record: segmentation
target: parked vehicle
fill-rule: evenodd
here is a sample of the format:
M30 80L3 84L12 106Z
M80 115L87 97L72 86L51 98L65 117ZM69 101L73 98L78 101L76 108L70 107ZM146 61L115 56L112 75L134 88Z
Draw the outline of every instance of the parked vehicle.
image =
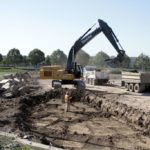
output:
M105 71L97 70L96 67L92 66L87 66L86 68L85 66L84 73L84 77L85 83L93 85L101 85L107 83L109 80L109 73Z
M143 92L146 88L150 87L150 72L122 72L122 86L126 86L125 87L127 91L135 92L140 93L138 92Z

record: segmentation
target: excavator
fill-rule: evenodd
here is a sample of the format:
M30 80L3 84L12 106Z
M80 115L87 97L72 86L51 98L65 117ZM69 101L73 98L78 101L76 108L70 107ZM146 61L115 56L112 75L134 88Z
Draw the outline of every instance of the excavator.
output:
M83 80L83 67L75 62L75 59L77 54L81 49L84 46L100 33L103 32L104 34L115 49L116 50L118 54L116 58L110 59L105 60L108 65L110 66L115 65L120 63L124 60L125 54L125 52L122 47L113 31L108 25L107 23L100 19L98 19L98 23L99 25L95 30L91 31L95 24L84 33L80 38L76 40L74 44L71 48L68 55L67 64L65 69L62 69L62 67L57 65L48 66L44 66L40 68L40 78L43 79L52 79L52 87L56 88L59 87L64 84L73 84L76 88L80 89L84 89L85 88L85 84Z

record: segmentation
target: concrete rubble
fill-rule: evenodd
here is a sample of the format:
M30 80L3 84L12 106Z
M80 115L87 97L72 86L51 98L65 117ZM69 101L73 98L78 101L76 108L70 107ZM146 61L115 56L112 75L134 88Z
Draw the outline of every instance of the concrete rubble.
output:
M15 75L9 74L11 75L5 75L3 80L0 81L0 96L6 98L11 98L20 96L26 94L30 93L30 92L39 88L40 87L36 85L36 82L34 78L34 81L30 74L26 72L27 73L20 74L22 73L16 73Z

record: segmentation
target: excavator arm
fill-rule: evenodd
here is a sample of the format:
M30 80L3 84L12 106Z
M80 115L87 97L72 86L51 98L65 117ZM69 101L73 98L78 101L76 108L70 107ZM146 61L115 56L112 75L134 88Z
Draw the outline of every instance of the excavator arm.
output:
M107 24L107 23L102 20L98 19L99 27L94 30L91 32L90 32L94 25L85 32L74 44L71 48L71 49L68 56L67 65L66 70L71 73L75 73L74 72L75 67L74 67L76 63L75 64L75 59L76 55L80 49L84 46L89 42L96 36L100 33L103 32L104 34L113 46L118 53L117 57L113 59L106 60L109 64L114 63L114 64L119 62L123 61L123 57L124 59L125 52L119 42L119 41L113 31Z

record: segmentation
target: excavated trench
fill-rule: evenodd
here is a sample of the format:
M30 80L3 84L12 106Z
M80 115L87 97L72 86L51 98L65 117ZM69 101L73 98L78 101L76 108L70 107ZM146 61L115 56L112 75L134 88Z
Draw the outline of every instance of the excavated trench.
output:
M77 90L70 90L71 104L70 111L64 114L64 104L62 99L63 95L63 90L52 90L47 92L43 92L39 91L19 98L7 100L3 99L0 100L0 130L19 133L22 137L25 135L32 135L32 140L40 142L46 144L50 143L55 146L67 149L78 150L78 149L87 150L100 150L150 150L150 117L149 113L146 113L139 109L129 107L125 104L120 103L116 100L123 97L123 95L117 94L113 94L104 92L96 91L86 90L84 94Z

